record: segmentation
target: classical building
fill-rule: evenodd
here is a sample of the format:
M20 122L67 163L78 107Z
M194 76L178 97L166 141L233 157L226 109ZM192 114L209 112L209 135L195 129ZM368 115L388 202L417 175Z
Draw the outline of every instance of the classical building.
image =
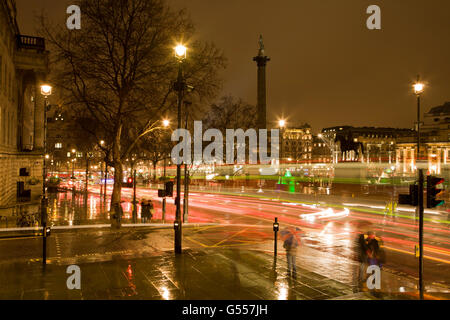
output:
M48 67L48 53L45 48L45 42L43 38L32 37L21 35L16 19L16 8L14 0L0 0L0 181L0 211L9 211L19 202L31 202L39 200L42 190L42 173L44 138L44 99L40 92L40 85L44 82Z
M313 141L311 129L311 125L305 124L300 126L283 128L281 131L282 138L281 139L282 146L280 152L281 152L280 156L283 162L292 163L311 163L312 157Z
M428 112L424 114L424 120L421 129L421 146L419 156L419 161L427 164L426 166L430 174L442 174L442 167L450 163L450 102L447 102L442 105L431 108ZM400 138L397 142L396 153L396 161L399 169L405 174L414 173L416 168L417 138L415 131L414 134Z
M333 160L333 153L332 146L326 141L322 138L317 135L313 135L312 144L312 163L331 163Z
M375 162L382 163L382 162L391 163L395 162L396 150L396 141L400 138L413 136L415 131L411 129L383 128L379 127L364 127L338 126L323 129L321 135L323 141L330 145L335 155L335 162L356 162L371 163Z

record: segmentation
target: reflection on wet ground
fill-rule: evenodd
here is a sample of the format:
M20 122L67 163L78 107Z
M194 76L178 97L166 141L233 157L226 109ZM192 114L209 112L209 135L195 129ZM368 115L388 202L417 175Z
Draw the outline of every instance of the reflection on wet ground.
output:
M110 203L108 198L105 204L104 198L97 194L89 193L88 195L81 193L74 193L70 191L65 192L49 194L49 221L54 225L79 225L97 223L109 223L109 217ZM123 201L122 206L124 214L124 218L125 222L132 218L133 205L132 205L131 201ZM141 207L138 203L137 208L138 219L141 219Z

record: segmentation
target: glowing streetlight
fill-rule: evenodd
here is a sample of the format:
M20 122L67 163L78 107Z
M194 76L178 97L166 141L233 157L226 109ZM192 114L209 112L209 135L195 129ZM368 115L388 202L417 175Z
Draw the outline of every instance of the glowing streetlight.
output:
M71 150L74 155L76 152L76 151L77 150L73 149Z
M414 91L416 95L420 95L424 90L425 85L422 83L418 82L413 85Z
M46 160L50 158L47 154L47 110L49 109L48 98L52 93L52 87L47 84L42 84L40 88L42 94L44 98L44 112L43 116L44 132L44 146L43 170L42 196L41 207L41 224L43 228L43 235L46 235L47 225L47 211L48 203L46 191L47 170L46 169ZM47 251L46 236L43 236L43 242L42 240L43 248L43 264L46 265L46 257Z
M170 125L170 121L168 120L163 120L162 122L164 127L168 127Z
M47 97L51 95L52 93L52 86L51 86L47 84L43 84L42 86L41 84L41 94L45 97Z
M103 141L102 139L100 142L100 146L101 144L103 146L105 143L104 139Z
M187 53L187 49L184 45L180 44L175 47L175 57L179 59L179 60L183 60L186 59Z
M284 120L280 120L278 121L279 127L283 128L284 126L285 128L286 122L285 120Z

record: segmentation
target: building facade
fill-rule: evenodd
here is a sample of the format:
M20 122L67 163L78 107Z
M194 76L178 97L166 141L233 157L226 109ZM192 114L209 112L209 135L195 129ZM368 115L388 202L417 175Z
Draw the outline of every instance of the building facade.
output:
M395 161L396 149L396 143L398 139L405 137L410 137L414 135L415 131L411 129L385 128L375 127L364 127L338 126L323 129L321 135L323 140L331 146L335 155L335 162L351 162L374 163L392 163Z
M311 163L312 159L313 145L313 140L311 126L306 124L300 126L283 128L281 131L282 138L281 141L282 145L280 157L284 163Z
M8 210L15 207L17 203L39 201L42 191L42 172L44 141L44 99L40 92L40 85L44 82L48 68L48 53L45 49L45 42L43 38L25 36L20 34L16 18L16 8L14 0L0 0L0 180L0 210Z
M443 168L447 166L450 162L450 102L445 102L443 105L434 107L424 114L424 120L421 129L421 138L420 142L421 146L419 156L419 161L424 164L427 169L429 174L442 174ZM405 174L413 174L417 168L416 158L417 154L417 136L415 131L413 135L402 137L397 141L396 154L396 162L399 170Z

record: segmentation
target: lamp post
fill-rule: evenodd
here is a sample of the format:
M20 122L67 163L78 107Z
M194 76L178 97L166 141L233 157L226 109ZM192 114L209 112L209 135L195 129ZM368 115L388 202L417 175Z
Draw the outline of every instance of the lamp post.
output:
M178 124L177 128L181 130L181 106L185 87L185 83L183 77L183 72L182 67L184 62L186 58L187 48L183 45L180 44L175 47L175 56L178 61L178 75L177 80L174 84L174 88L178 93ZM182 228L180 200L181 198L181 164L179 160L177 163L177 188L176 209L176 215L174 223L175 241L175 253L179 254L182 253Z
M163 224L165 222L166 204L166 196L164 192L164 196L162 200L162 220ZM164 156L164 166L163 177L164 185L165 187L166 179L166 171L167 159L167 155L164 149L163 148ZM170 122L170 121L166 119L167 120L163 120L163 125L165 128L169 128Z
M420 106L421 94L423 93L424 89L424 84L420 82L420 77L418 74L417 78L417 82L413 85L414 91L417 97L417 146L416 165L419 160L420 152Z
M74 149L71 150L73 156L75 157L72 160L72 174L71 179L73 180L75 179L74 172L74 166L76 159L76 150Z
M43 156L44 154L43 161L43 182L41 210L41 222L43 230L43 265L46 266L46 257L47 251L46 247L47 229L47 212L48 200L46 194L46 174L47 176L46 167L46 163L47 141L47 116L48 102L48 98L52 93L52 87L46 83L41 86L41 93L44 97L44 127Z
M279 120L278 122L280 130L280 135L281 137L280 142L281 146L280 151L280 164L281 164L283 157L283 146L284 140L283 142L284 135L283 137L284 132L284 128L286 124L286 121L284 120Z
M100 162L100 172L101 170L100 179L100 199L102 199L103 189L103 164L104 163ZM104 145L105 141L103 140L102 139L99 143L101 147Z
M424 177L423 173L423 169L418 169L419 177L419 197L418 202L419 224L419 288L420 300L423 300L424 296L423 275L423 238L424 216L423 191ZM413 85L414 91L417 97L417 148L416 167L418 167L418 163L420 154L420 101L421 95L424 90L424 84L420 82L420 77L418 74L417 78L417 82Z
M188 215L189 187L189 179L190 181L189 173L187 167L187 163L185 163L184 166L184 191L183 212L183 223L187 223L188 221ZM188 107L193 103L189 101L185 101L185 130L189 129L188 128Z

